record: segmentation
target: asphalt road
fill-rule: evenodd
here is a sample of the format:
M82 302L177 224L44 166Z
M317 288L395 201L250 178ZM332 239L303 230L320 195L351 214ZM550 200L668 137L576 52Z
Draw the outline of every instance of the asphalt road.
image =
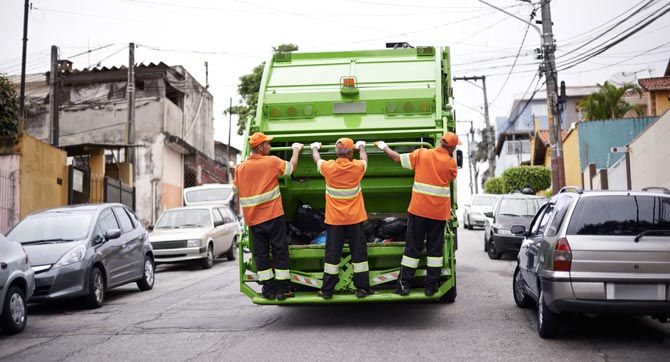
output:
M198 266L166 265L159 267L153 291L140 292L134 284L109 291L106 305L99 309L89 310L74 302L30 305L26 331L14 336L0 335L0 361L32 362L63 361L290 361L559 361L670 361L670 326L647 318L602 318L570 317L564 320L559 340L543 340L537 336L535 309L520 310L514 303L511 291L511 279L515 264L514 257L506 255L499 261L489 260L483 249L483 231L460 229L457 257L458 295L455 304L374 304L319 306L257 306L239 292L237 263L219 259L211 270L201 270Z

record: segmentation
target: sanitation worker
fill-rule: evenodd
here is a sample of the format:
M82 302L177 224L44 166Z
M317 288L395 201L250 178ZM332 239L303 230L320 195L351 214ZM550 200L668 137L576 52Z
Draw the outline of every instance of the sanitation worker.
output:
M394 293L402 295L408 295L410 291L410 286L418 265L424 239L426 240L427 260L427 275L424 282L424 294L429 297L434 295L438 290L441 271L443 265L444 239L444 233L446 222L451 216L451 198L450 183L457 177L457 165L455 160L452 156L456 148L461 142L455 133L446 132L439 141L439 146L434 149L421 148L405 154L399 154L388 147L384 141L374 142L376 146L395 162L401 163L402 167L413 170L415 174L410 204L408 210L408 221L405 246L401 266L400 275L397 281Z
M292 174L297 166L299 154L304 145L298 143L292 143L293 154L290 161L285 161L275 156L269 156L271 146L269 142L274 138L257 131L249 139L251 154L247 159L236 167L234 175L234 191L238 194L245 221L249 227L253 242L253 255L257 270L259 281L262 286L262 295L266 298L283 300L294 295L289 287L290 283L287 230L277 176ZM274 265L274 273L268 257L272 251Z
M326 184L325 200L326 198L325 222L327 226L326 249L324 267L324 275L322 287L318 294L321 298L328 299L332 298L334 289L339 279L339 265L345 237L348 241L351 254L351 261L354 274L353 281L357 289L355 293L357 297L362 298L375 293L370 289L366 239L364 231L364 222L367 218L360 183L367 168L367 156L364 141L353 142L350 138L339 138L335 144L335 148L338 159L325 161L321 158L318 151L322 145L319 141L310 144L314 161L317 165L317 169L324 177ZM354 147L360 151L360 160L353 159Z

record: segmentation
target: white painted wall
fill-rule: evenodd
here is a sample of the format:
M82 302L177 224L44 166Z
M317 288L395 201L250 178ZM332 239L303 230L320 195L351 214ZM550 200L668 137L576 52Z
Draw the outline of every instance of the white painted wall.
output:
M668 147L668 140L670 140L670 111L666 111L660 118L653 123L642 133L630 143L632 189L635 190L650 186L659 186L670 188L670 147Z

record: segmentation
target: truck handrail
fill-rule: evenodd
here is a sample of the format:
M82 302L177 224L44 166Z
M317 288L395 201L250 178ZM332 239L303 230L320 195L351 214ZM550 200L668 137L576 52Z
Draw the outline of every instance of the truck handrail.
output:
M390 147L407 146L419 146L428 148L432 149L433 145L427 142L398 142L390 143L390 142L385 144ZM277 147L272 147L272 151L284 151L293 149L289 146L281 146ZM335 145L322 145L320 149L325 149L326 150L335 148ZM367 147L375 147L374 143L370 143L365 146Z

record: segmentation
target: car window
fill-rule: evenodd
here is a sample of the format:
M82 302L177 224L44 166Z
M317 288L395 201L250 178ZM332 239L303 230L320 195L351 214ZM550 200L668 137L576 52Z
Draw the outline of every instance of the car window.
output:
M125 233L129 232L133 230L133 224L128 215L123 209L122 207L113 207L114 212L116 215L119 222L120 223L122 232Z
M103 233L107 232L108 230L115 229L120 229L116 219L112 212L109 208L102 211L99 218L98 224Z
M546 236L552 237L556 236L571 205L574 199L570 196L566 196L559 199L556 203L553 220L551 220L551 223L546 232Z
M26 217L7 234L8 239L22 243L41 240L81 240L87 238L90 230L94 214L94 210L84 210L80 211L48 212L33 214Z
M494 204L495 200L495 196L474 196L472 201L471 203L474 207L474 205L479 206L490 206Z
M220 214L219 209L214 208L212 210L214 217L214 221L215 223L220 222L226 222L228 221L224 221L224 217L222 217L221 212Z
M220 210L225 219L228 219L227 223L228 222L236 222L237 220L237 219L232 211L228 208L220 208Z
M210 210L205 208L201 209L177 209L165 211L156 223L155 229L161 229L165 228L167 229L174 228L210 226L212 223Z
M497 216L518 217L533 217L537 212L542 203L540 203L540 199L532 198L502 198L498 205Z
M548 222L552 215L554 210L554 204L545 204L541 209L533 221L530 231L531 235L535 235L542 234L544 231Z
M581 197L577 203L571 217L567 233L573 235L635 235L648 230L670 230L670 197L638 195L601 195L603 196Z
M188 203L198 202L215 201L226 201L230 196L233 190L229 188L210 188L212 189L191 190L185 193L185 198Z

